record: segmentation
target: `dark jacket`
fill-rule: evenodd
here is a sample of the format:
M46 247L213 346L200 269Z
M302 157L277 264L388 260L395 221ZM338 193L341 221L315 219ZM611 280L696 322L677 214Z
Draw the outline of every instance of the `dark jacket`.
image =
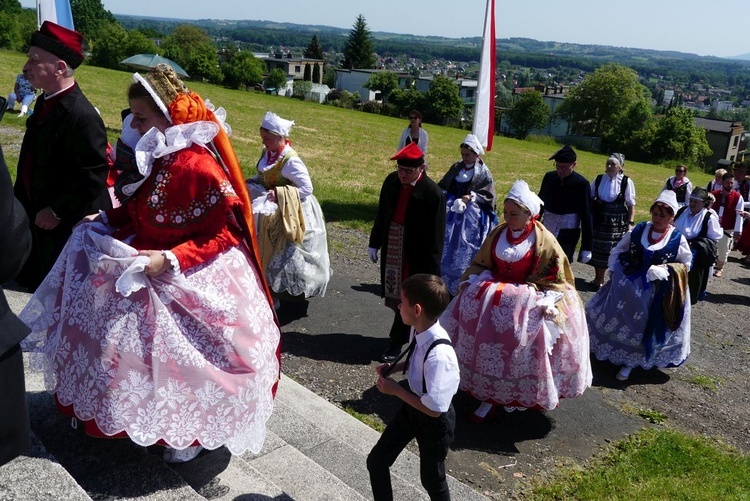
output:
M445 227L445 198L442 190L424 173L413 189L407 206L404 227L404 256L410 275L421 273L440 275L440 263L442 255ZM382 250L381 262L381 277L382 295L385 294L384 284L385 264L387 260L387 241L389 228L402 185L398 177L398 173L394 171L386 177L381 189L377 215L369 238L369 247Z
M98 113L76 85L47 113L41 112L45 106L45 99L42 95L37 101L34 112L26 121L26 130L20 154L14 193L26 210L32 233L32 254L16 281L34 290L51 268L71 233L73 227L83 216L111 208L111 202L106 184L108 169L106 157L107 139L105 127ZM62 221L54 230L41 230L33 224L37 213L49 206Z
M481 205L483 209L493 213L496 209L496 203L493 177L489 169L480 158L476 160L474 176L460 192L457 188L456 177L464 167L465 164L461 161L454 163L438 184L439 187L446 192L452 194L457 198L468 194L473 191L477 196L477 203Z
M8 462L26 449L29 442L29 422L25 396L24 366L21 352L18 345L29 332L28 327L22 323L10 309L2 289L0 287L0 465ZM31 246L31 240L28 223L24 209L13 196L13 190L10 177L0 147L0 283L5 283L13 279L27 257Z
M546 173L542 181L539 196L544 203L542 211L557 214L566 214L573 213L578 214L580 220L581 236L581 250L591 251L593 247L593 220L591 208L591 192L590 183L580 174L574 171L568 177L561 179L555 170Z

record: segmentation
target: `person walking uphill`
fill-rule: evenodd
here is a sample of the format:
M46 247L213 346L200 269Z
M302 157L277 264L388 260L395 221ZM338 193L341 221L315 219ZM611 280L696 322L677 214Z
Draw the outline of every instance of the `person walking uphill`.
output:
M381 292L387 306L396 312L390 332L390 344L379 359L385 362L392 362L399 355L402 345L408 341L409 328L401 319L398 308L400 301L400 285L406 277L419 273L440 275L440 265L443 248L445 225L445 196L435 182L427 176L423 153L415 143L410 143L392 157L397 163L396 171L389 174L382 185L376 218L369 238L368 253L372 263L378 262L378 252L382 250L381 265Z
M74 231L62 255L19 316L33 330L22 346L45 368L47 387L62 412L79 420L90 435L101 437L127 437L140 446L166 445L162 458L168 462L184 462L195 458L202 448L213 450L225 445L233 455L261 451L280 373L280 333L260 264L249 199L242 172L221 118L199 95L187 89L171 67L160 63L145 75L135 74L127 95L133 116L132 126L143 136L136 143L135 156L140 176L121 188L132 196L120 207L89 216Z
M33 86L44 91L35 104L34 113L26 120L26 128L18 163L15 194L26 210L32 234L32 252L16 281L33 292L50 270L72 232L73 226L85 215L112 208L106 184L108 166L106 157L107 139L104 125L98 113L84 95L74 78L74 71L83 61L81 34L47 21L31 37L28 59L22 70Z
M593 225L589 182L580 174L574 171L577 159L577 154L569 145L565 145L548 159L555 162L555 171L547 172L544 177L538 195L544 203L543 224L555 237L571 263L575 249L582 234L581 248L579 254L579 262L586 263L591 259L593 244Z
M438 319L451 298L442 278L426 274L415 274L403 282L401 290L400 314L405 324L412 327L411 341L403 362L387 363L375 368L378 375L377 387L382 393L393 395L402 400L401 406L368 456L367 465L375 501L392 501L393 495L389 470L408 443L415 438L419 447L421 482L432 500L451 500L446 480L444 462L454 437L455 411L451 402L457 390L460 378L457 358L447 334ZM408 374L404 386L387 376L398 369Z

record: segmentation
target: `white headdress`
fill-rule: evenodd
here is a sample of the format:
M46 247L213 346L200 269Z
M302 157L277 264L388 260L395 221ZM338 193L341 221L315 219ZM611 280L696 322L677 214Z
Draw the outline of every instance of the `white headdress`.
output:
M540 212L541 207L544 203L537 195L530 190L528 184L523 180L516 180L514 183L506 198L520 203L529 209L532 217L537 216Z
M464 145L464 144L471 148L477 155L484 155L484 149L478 138L472 134L468 134L461 144Z
M609 160L614 160L618 163L621 168L625 165L625 156L621 153L612 153L608 159Z
M281 117L274 113L269 111L265 115L261 124L261 128L268 130L270 132L286 137L288 136L295 122L281 118Z
M675 192L670 190L663 190L660 194L654 203L663 203L669 206L672 210L675 216L679 208Z

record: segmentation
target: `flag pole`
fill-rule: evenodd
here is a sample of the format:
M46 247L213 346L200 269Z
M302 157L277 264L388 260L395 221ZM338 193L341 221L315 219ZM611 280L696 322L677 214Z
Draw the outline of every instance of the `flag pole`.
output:
M472 130L487 151L491 151L494 133L494 116L496 52L495 17L495 0L487 0L482 46L480 54L480 64L474 118Z

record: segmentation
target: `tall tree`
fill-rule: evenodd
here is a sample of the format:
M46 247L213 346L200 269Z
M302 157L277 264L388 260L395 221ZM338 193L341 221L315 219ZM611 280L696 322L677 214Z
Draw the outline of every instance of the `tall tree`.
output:
M30 9L23 9L18 0L0 0L0 48L23 51L29 39L31 34L36 28L36 17L34 11Z
M428 104L427 114L434 119L460 118L463 112L464 106L459 91L459 87L453 79L439 75L434 77L426 94L426 101Z
M126 31L121 25L114 23L106 23L100 27L98 36L92 45L92 57L91 61L93 65L115 69L121 69L120 62L124 59L131 56L142 53L156 53L155 43L137 30Z
M383 71L381 72L373 73L362 86L367 89L373 91L378 91L381 93L383 102L387 102L392 92L399 87L398 75L392 71Z
M580 85L572 89L558 110L558 114L570 121L575 132L586 135L601 136L606 142L617 134L620 123L628 114L632 107L644 102L649 103L650 91L638 81L638 75L634 70L615 63L609 63L602 66L584 78Z
M508 119L516 134L519 139L525 139L531 130L543 127L549 123L550 115L550 109L544 102L541 93L537 91L532 91L523 93L514 100L508 112Z
M180 64L191 77L198 80L205 79L212 82L221 82L223 78L219 65L217 51L212 41L205 31L193 25L179 25L165 41L163 45L165 56Z
M304 52L304 57L314 59L323 59L323 51L318 42L317 35L313 35L311 40L309 44Z
M376 60L374 53L374 44L371 37L371 33L367 27L364 16L360 14L350 32L346 43L343 50L344 59L342 65L343 68L350 69L362 69L375 68Z
M312 73L311 66L307 64L304 66L303 79L305 81L312 81Z
M83 35L86 40L89 41L96 39L101 29L107 24L111 23L118 24L112 13L104 8L101 0L71 0L70 2L74 25L76 30Z
M247 89L251 89L255 85L262 81L265 64L248 51L232 52L227 61L221 66L224 77L224 83L232 88L237 89L243 86Z
M322 83L321 80L321 69L319 64L315 64L313 68L312 75L312 82L318 84Z
M270 88L274 88L278 91L285 87L287 83L288 76L285 71L279 68L275 68L270 72L266 78L266 87Z
M652 153L655 159L664 160L676 160L702 166L704 159L711 155L711 150L708 144L705 130L697 126L692 112L685 108L671 107L658 122L655 136L652 146Z

